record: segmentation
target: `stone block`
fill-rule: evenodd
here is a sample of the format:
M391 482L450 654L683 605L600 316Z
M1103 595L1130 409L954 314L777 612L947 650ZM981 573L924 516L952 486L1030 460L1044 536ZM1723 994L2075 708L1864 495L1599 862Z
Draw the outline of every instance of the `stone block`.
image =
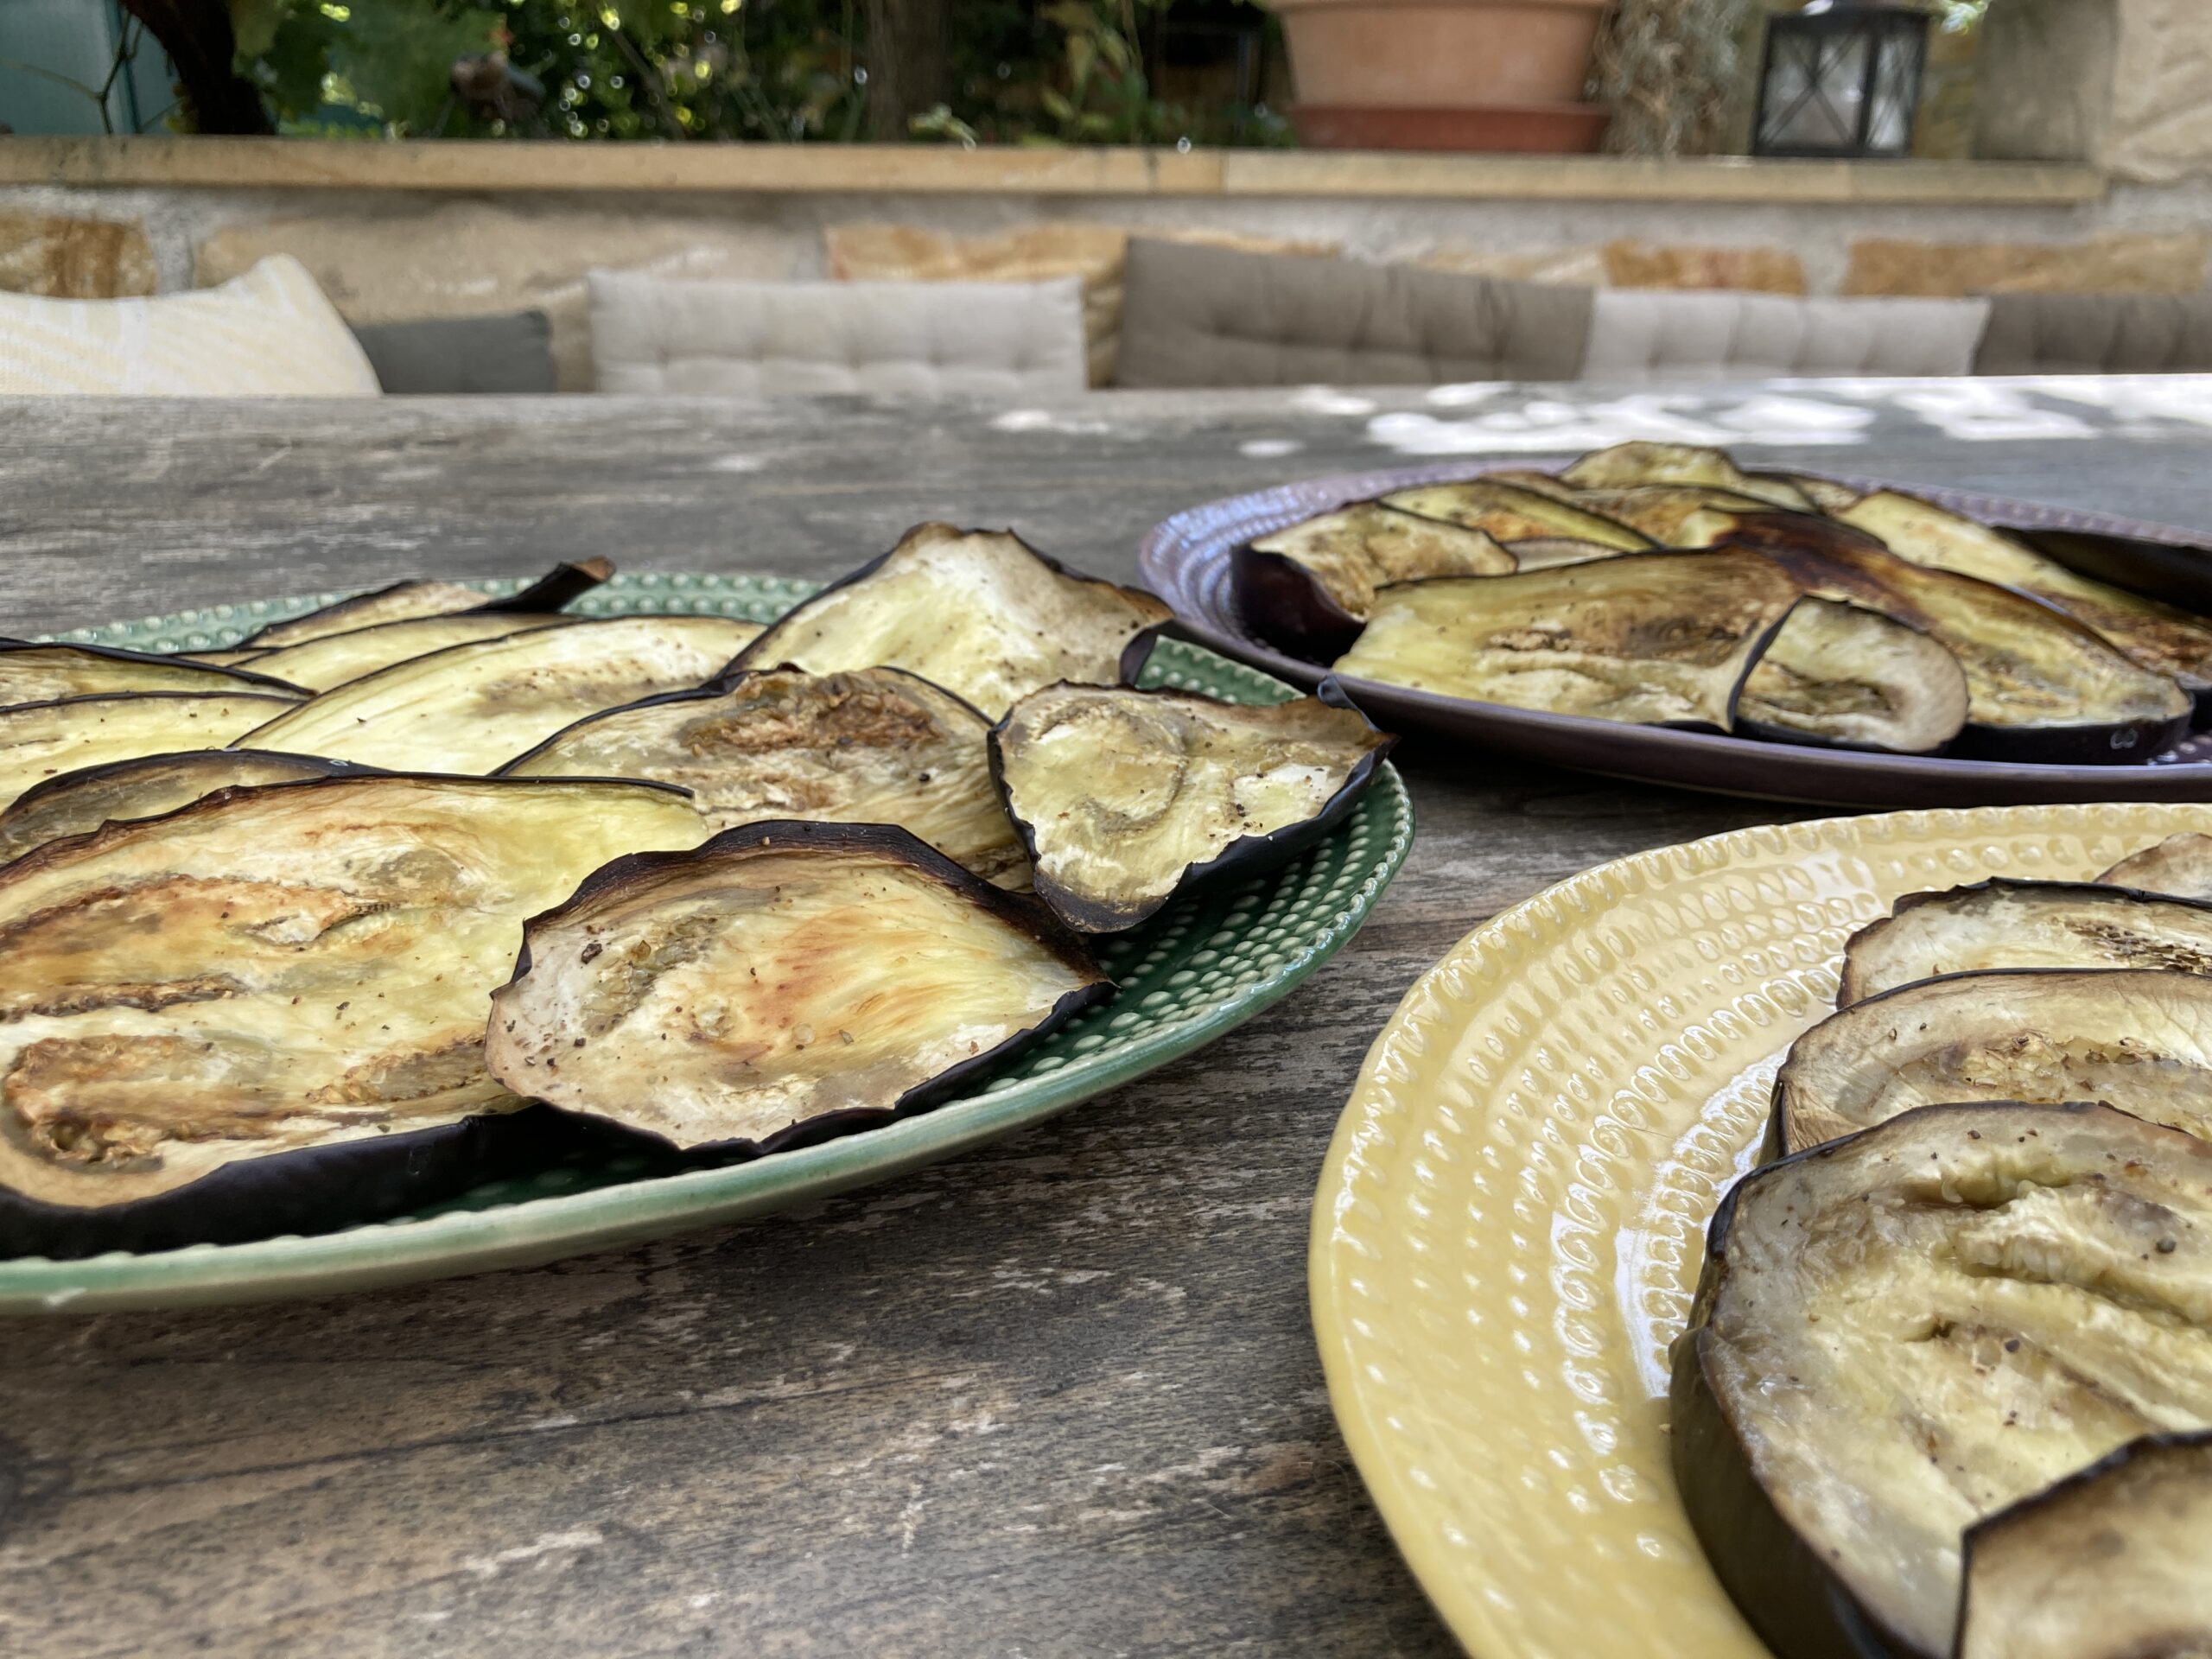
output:
M137 221L111 221L28 213L0 212L0 289L47 297L90 299L149 296L156 291L158 279L155 257L143 225Z
M197 250L196 280L204 287L228 279L272 252L301 258L349 322L372 323L538 309L549 315L559 387L563 392L592 389L586 273L595 269L640 270L677 277L781 280L790 276L806 248L789 233L702 217L569 210L525 213L480 203L459 202L410 214L306 217L218 229Z
M1611 286L1636 289L1743 290L1800 296L1808 292L1807 274L1797 254L1778 248L1649 245L1630 238L1607 243L1602 251L1605 276Z
M1848 295L1954 296L2001 293L2192 294L2205 289L2212 236L2195 232L2106 234L2072 244L1997 243L1950 244L1889 238L1854 240L1841 291Z
M2212 177L2212 5L2205 0L2120 0L2118 41L2111 78L2109 127L2096 157L2116 178L2143 182L2167 182ZM2106 0L2065 0L2075 5L2101 6Z

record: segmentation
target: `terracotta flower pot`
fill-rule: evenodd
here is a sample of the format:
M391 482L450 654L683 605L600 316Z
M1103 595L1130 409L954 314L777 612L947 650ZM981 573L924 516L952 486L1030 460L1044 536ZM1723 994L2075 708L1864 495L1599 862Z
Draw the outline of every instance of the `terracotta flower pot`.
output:
M1455 130L1472 140L1502 130L1499 121L1436 119L1446 112L1584 111L1582 121L1554 122L1560 137L1548 141L1523 122L1524 138L1512 148L1588 149L1587 131L1603 113L1580 102L1589 72L1597 29L1611 0L1273 0L1287 36L1300 108L1327 118L1300 121L1309 142L1329 145L1332 134L1356 131L1363 124L1346 116L1359 111L1421 111L1430 117L1424 126L1452 148L1487 147L1477 142L1450 142Z

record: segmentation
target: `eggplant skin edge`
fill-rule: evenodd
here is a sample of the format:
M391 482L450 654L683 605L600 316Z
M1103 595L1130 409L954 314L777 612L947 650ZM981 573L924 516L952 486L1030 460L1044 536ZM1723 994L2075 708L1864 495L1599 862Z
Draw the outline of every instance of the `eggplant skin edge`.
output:
M1139 599L1157 610L1158 620L1138 629L1126 642L1120 655L1119 668L1122 684L1133 684L1151 655L1160 636L1175 621L1171 607L1147 590L1128 586L1074 569L1038 549L1011 529L993 532L969 528L954 530L957 536L1003 534L1060 578ZM889 549L800 601L764 625L756 639L741 650L722 671L796 665L771 658L771 651L761 648L779 629L829 596L874 575L919 532L934 527L953 529L931 521L912 525Z
M479 1113L396 1135L371 1136L228 1162L184 1186L124 1204L91 1208L52 1205L0 1187L0 1255L72 1260L117 1250L162 1251L200 1243L229 1245L292 1233L321 1234L382 1219L457 1196L478 1184L547 1162L567 1128L549 1109L532 1105L505 1113Z
M1313 817L1266 835L1239 837L1211 860L1186 867L1173 888L1156 903L1126 908L1092 903L1063 889L1044 872L1033 826L1016 812L1004 779L1001 737L1012 710L990 732L988 741L991 779L1032 863L1036 897L1070 925L1091 935L1111 935L1137 926L1173 901L1224 879L1259 874L1288 862L1339 828L1380 776L1380 769L1399 741L1395 734L1382 734L1384 740L1355 763L1345 781ZM1371 730L1379 731L1333 676L1324 678L1313 695L1325 705L1357 714ZM1139 690L1124 687L1135 696L1190 696L1195 694L1169 690ZM1099 690L1062 683L1039 690Z
M0 637L0 661L14 652L48 649L73 651L109 661L156 664L175 668L181 664L205 670L211 682L225 677L232 681L237 693L291 694L303 700L313 695L309 689L270 675L256 672L249 666L210 664L188 656L145 652L123 647L59 640L36 640L11 637ZM73 692L62 698L34 699L37 701L63 701L76 696L152 695L128 690L100 692ZM187 695L199 695L181 685L167 689ZM205 695L221 695L212 683Z
M766 820L732 827L687 851L624 854L588 874L568 899L525 921L516 965L508 981L492 994L495 1018L501 993L522 981L532 969L531 935L543 925L557 921L602 893L664 868L700 861L724 851L774 842L890 854L944 885L1051 950L1076 971L1090 976L1087 982L1065 995L1035 1025L909 1089L887 1108L858 1107L818 1114L760 1139L711 1142L683 1152L657 1135L602 1116L539 1101L537 1105L574 1124L585 1125L690 1164L764 1155L836 1137L851 1129L876 1126L928 1109L960 1092L969 1082L1118 995L1118 986L1095 961L1086 944L1034 899L991 886L906 830L894 826L805 820Z
M1790 1659L1928 1659L1920 1649L1888 1628L1858 1599L1783 1517L1751 1468L1726 1405L1713 1385L1705 1363L1709 1307L1726 1272L1726 1250L1740 1196L1748 1185L1789 1166L1835 1155L1858 1138L1853 1135L1768 1162L1736 1183L1721 1199L1707 1230L1706 1253L1688 1325L1670 1351L1669 1457L1679 1496L1713 1571L1745 1620L1772 1650ZM2019 1110L2016 1102L1988 1102L1921 1109L1940 1112ZM2098 1103L2077 1102L2031 1109L2085 1115L2114 1110Z
M1257 549L1247 542L1230 552L1230 591L1245 621L1262 639L1294 657L1318 663L1332 662L1350 649L1364 624L1338 606L1318 582L1286 555Z

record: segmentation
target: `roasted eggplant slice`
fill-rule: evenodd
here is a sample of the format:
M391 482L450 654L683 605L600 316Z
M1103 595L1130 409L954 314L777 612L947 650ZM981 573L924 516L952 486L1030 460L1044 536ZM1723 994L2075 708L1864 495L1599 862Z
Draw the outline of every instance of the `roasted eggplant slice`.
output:
M1745 683L1735 726L1741 734L1783 741L1910 754L1937 753L1955 739L1966 722L1970 700L1966 675L1949 649L1930 636L1878 612L1835 601L1808 597L1793 609Z
M2212 1138L2212 976L2146 969L2024 969L1959 973L1912 982L1859 1001L1815 1026L1796 1040L1777 1077L1768 1149L1787 1154L1858 1131L1923 1105L1966 1099L2008 1099L2042 1103L2098 1099L2153 1122Z
M2002 524L1993 527L2080 574L2200 616L2212 615L2212 548L2104 532Z
M2107 885L1993 878L1972 886L1910 893L1897 900L1889 916L1862 927L1847 943L1837 1004L1840 1008L1910 983L1955 974L2010 969L2147 969L2212 975L2212 904Z
M494 995L486 1058L493 1076L515 1090L690 1150L774 1147L936 1103L1113 992L1082 945L1029 901L1008 897L894 827L771 821L725 831L693 853L625 857L594 874L563 905L530 921L512 982Z
M1090 933L1114 933L1138 925L1178 895L1220 877L1253 874L1287 861L1341 823L1371 782L1395 740L1376 729L1328 680L1319 695L1268 706L1237 705L1186 692L1066 685L1051 687L1024 698L990 735L990 763L1008 810L1034 860L1036 893L1065 922Z
M906 830L980 877L1013 887L1028 885L1028 859L993 785L987 743L991 723L960 698L900 670L877 668L818 675L787 668L734 672L724 680L586 717L501 769L507 775L645 778L687 788L715 830L767 819L890 823Z
M1739 493L1702 485L1654 484L1615 489L1580 491L1572 498L1576 505L1637 530L1661 547L1682 546L1684 526L1701 512L1754 512L1774 511L1773 504Z
M353 774L367 770L327 759L249 750L217 749L143 756L63 772L27 790L0 812L0 865L51 841L94 831L108 822L124 822L160 816L224 788L293 782L309 778Z
M1803 496L1814 511L1832 516L1846 510L1860 498L1862 492L1856 487L1823 477L1797 474L1751 474L1747 476L1774 485L1786 485ZM1777 505L1794 506L1777 497Z
M397 769L480 773L493 771L585 715L672 690L696 686L715 676L759 630L753 623L714 616L636 616L586 620L452 647L405 661L326 691L250 734L245 747L329 756Z
M1792 480L1780 475L1746 474L1724 450L1649 442L1629 442L1585 454L1559 474L1561 482L1579 492L1627 489L1649 486L1690 486L1727 492L1794 511L1814 511L1815 504Z
M2139 666L2177 680L2196 700L2200 718L2212 715L2212 626L2184 612L2076 573L2052 558L1970 518L1901 493L1884 491L1867 495L1839 516L1840 520L1878 537L1892 551L1913 562L1977 578L2030 594L2096 631Z
M2200 1433L2145 1435L2048 1488L1977 1522L1965 1535L1962 1599L1955 1659L2206 1659L2212 1650L2212 1434Z
M175 660L203 664L217 667L232 668L244 665L272 653L270 648L255 648L207 651L180 654Z
M735 665L748 668L792 664L819 674L879 665L901 668L954 692L995 720L1028 691L1058 681L1107 684L1134 677L1172 612L1152 594L1073 573L1014 536L927 524L910 531L893 550L794 607L747 647Z
M2119 861L2097 877L2099 882L2194 899L2212 899L2212 836L2198 832L2181 832Z
M570 625L581 620L556 613L526 613L474 609L452 614L404 620L323 636L304 643L257 655L255 672L278 677L311 691L326 690L398 663L453 646L484 641L551 626Z
M520 1107L482 1069L486 997L509 974L524 921L620 853L696 845L705 827L682 792L648 784L368 776L225 791L168 815L48 844L0 870L0 928L11 969L0 987L0 1249L52 1254L237 1238L302 1226L322 1230L436 1196L452 1179L473 1179L485 1134L463 1120Z
M2212 1146L2104 1107L1986 1103L1931 1107L1755 1173L1735 1186L1713 1220L1689 1329L1675 1346L1670 1443L1677 1485L1720 1580L1778 1659L1937 1659L1953 1647L1965 1529L2148 1431L2202 1429L2212 1416ZM2174 1649L2122 1649L2138 1659ZM2202 1575L2202 1535L2190 1564Z
M1798 587L1780 568L1755 552L1642 554L1510 576L1440 579L1383 588L1359 640L1333 666L1340 675L1528 709L1638 723L1730 729L1743 681L1798 597Z
M1785 566L1811 594L1873 608L1920 628L1950 649L1967 674L1970 694L1969 720L1953 752L1983 759L2038 762L2121 764L2145 761L2185 734L2193 701L2174 679L2139 668L2094 630L2007 588L1904 560L1862 531L1806 514L1714 515L1693 522L1688 539L1762 551Z
M1263 636L1294 654L1324 662L1347 650L1369 613L1376 588L1386 583L1440 576L1509 574L1517 568L1515 556L1486 533L1365 501L1302 522L1240 546L1231 555L1231 579L1240 608Z
M272 648L293 645L327 635L402 620L480 610L515 613L553 613L611 576L615 570L612 562L597 558L561 565L514 594L490 599L480 590L457 583L429 580L410 580L340 600L305 614L269 626L240 641L241 646Z
M74 698L0 709L0 807L11 803L33 785L67 772L137 756L220 747L289 708L303 707L296 697L255 694L143 693Z
M1620 556L1624 549L1567 537L1540 537L1516 542L1508 550L1516 561L1517 569L1524 572Z
M1654 546L1649 537L1554 496L1484 478L1464 482L1415 486L1382 496L1382 505L1481 531L1508 545L1523 540L1566 538L1630 551L1646 550Z
M79 697L148 693L250 694L297 700L306 696L302 687L263 672L226 668L179 658L99 646L0 639L0 707Z

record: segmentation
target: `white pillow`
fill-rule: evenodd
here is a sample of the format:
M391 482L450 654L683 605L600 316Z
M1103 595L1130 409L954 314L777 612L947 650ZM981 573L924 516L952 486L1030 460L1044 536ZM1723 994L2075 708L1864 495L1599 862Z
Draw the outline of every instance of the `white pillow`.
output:
M1990 311L1987 299L1791 297L1746 293L1601 289L1596 293L1580 378L1594 382L1738 380L1780 376L1959 376L1967 374Z
M1041 283L760 283L669 280L632 273L591 272L592 346L597 386L603 392L753 396L853 392L912 397L969 395L1023 398L1082 391L1088 381L1078 278Z
M147 297L105 300L61 300L0 292L0 395L79 393L154 396L377 396L381 387L359 344L302 265L290 256L275 256L215 289Z

